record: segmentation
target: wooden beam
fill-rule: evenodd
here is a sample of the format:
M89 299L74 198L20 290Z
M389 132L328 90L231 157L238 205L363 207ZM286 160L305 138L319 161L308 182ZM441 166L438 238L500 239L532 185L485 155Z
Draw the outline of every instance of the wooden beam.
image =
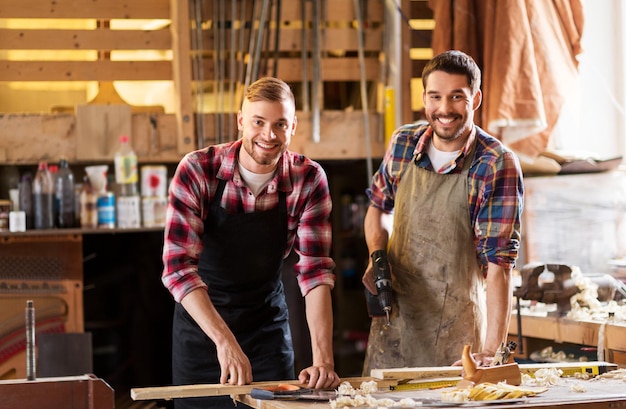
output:
M355 53L358 48L357 29L346 27L344 28L331 28L325 29L325 35L320 46L321 50L330 52L338 50L340 52L351 51ZM299 53L301 51L302 47L301 28L291 25L285 28L281 28L279 40L279 51ZM379 52L382 48L383 27L378 27L369 29L364 32L364 39L365 51ZM214 41L214 33L209 29L203 30L202 37L202 45L204 50L211 50L215 48ZM230 49L230 38L226 38L226 49ZM300 54L296 54L293 58L299 58Z
M126 80L135 81L158 80L172 80L172 61L120 61L100 60L98 61L0 61L0 81L111 81Z
M326 16L322 19L328 22L347 21L352 21L356 20L353 1L327 1L325 5L326 11ZM367 22L381 22L384 17L384 1L379 0L375 1L370 0L366 2L366 7L364 11L364 20ZM301 2L290 1L288 2L283 2L282 19L290 21L299 21L301 18Z
M171 34L169 29L164 29L147 31L143 30L57 30L37 29L39 30L0 29L0 49L5 50L126 50L171 50Z
M82 18L105 19L168 19L170 14L170 5L169 0L124 0L120 1L96 0L89 1L79 0L61 0L45 2L45 7L41 0L0 0L0 18L46 18L65 19Z
M173 58L172 65L172 77L174 84L177 127L178 147L178 152L183 154L196 148L193 102L191 58L189 53L190 47L190 25L189 0L170 0L172 25L171 25Z

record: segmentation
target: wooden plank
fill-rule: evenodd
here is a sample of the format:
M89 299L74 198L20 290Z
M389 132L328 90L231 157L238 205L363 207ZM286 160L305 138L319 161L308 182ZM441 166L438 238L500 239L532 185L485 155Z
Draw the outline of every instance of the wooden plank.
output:
M171 32L167 29L146 31L142 30L52 30L0 29L0 49L7 50L167 50L171 48Z
M414 367L410 368L371 369L370 376L377 379L411 379L415 380L454 377L460 377L463 369L461 366L444 366L440 367L424 367L418 368Z
M0 81L104 81L127 80L131 81L150 80L172 80L172 63L168 61L116 61L102 60L100 61L0 61Z
M358 59L356 58L323 58L321 62L321 74L323 82L336 81L360 81L360 76L358 68ZM287 82L297 82L302 81L302 61L298 59L291 59L287 60L281 59L278 64L277 76ZM378 81L380 77L381 65L377 57L375 58L365 58L365 77L367 81Z
M121 1L95 0L91 1L77 0L59 0L55 1L37 0L23 0L19 1L9 0L0 0L0 18L50 18L63 19L82 18L105 19L168 19L170 14L170 7L169 0L125 0Z
M323 82L335 82L352 81L356 82L360 80L360 75L358 69L358 60L355 56L354 58L323 58L320 67ZM291 83L302 81L303 64L301 59L297 58L279 58L278 63L277 76L286 82ZM381 64L377 57L365 58L365 76L367 81L378 81L380 77ZM203 67L203 78L208 79L214 78L214 62L208 59L204 59ZM260 76L267 75L272 72L273 66L273 60L269 59L267 66L267 70L259 74ZM225 80L230 81L230 73L227 72Z
M405 368L373 369L370 373L371 377L377 379L417 380L426 379L457 377L462 375L462 366L445 366L443 367L419 367ZM594 370L594 373L604 373L612 370L617 369L617 365L612 363L595 361L593 362L574 362L552 363L522 364L518 365L520 372L524 374L532 374L541 369L552 368L560 369L567 373L580 372L584 372L588 369Z
M329 28L324 30L324 35L320 47L322 51L345 50L356 52L358 49L358 44L357 29L346 27L344 28ZM287 52L291 51L300 53L302 46L301 29L291 26L284 29L281 28L279 40L279 51L283 52ZM382 48L383 31L383 27L376 27L364 31L364 51L380 52ZM212 30L203 30L202 37L202 46L205 51L215 49L215 43L214 34ZM225 37L225 48L230 50L230 36ZM299 53L293 58L300 58Z
M131 389L130 393L132 400L156 400L163 399L168 400L178 398L200 397L211 396L227 396L249 394L252 388L267 387L271 387L279 384L302 385L298 380L285 380L284 381L256 382L246 385L200 384L173 386L155 387L135 388ZM355 377L353 378L342 378L342 382L349 382L356 388L360 387L361 382L375 380L378 384L379 389L388 389L398 383L393 380L382 381L368 377Z
M189 10L189 0L170 0L172 25L171 25L173 58L172 65L172 77L174 84L175 94L175 108L177 125L178 151L181 154L193 150L197 145L194 122L193 107L193 95L191 87L192 79L191 60L189 55L190 45L190 36L189 23L190 19Z
M326 10L326 16L322 19L328 22L345 21L351 21L356 20L354 9L354 2L350 0L342 0L338 1L334 0L325 2ZM364 12L364 20L367 22L382 22L384 18L384 1L380 0L367 0ZM293 1L282 2L281 17L282 21L301 21L301 2ZM209 13L203 15L211 15L212 9L211 2L202 2L207 5L203 12Z

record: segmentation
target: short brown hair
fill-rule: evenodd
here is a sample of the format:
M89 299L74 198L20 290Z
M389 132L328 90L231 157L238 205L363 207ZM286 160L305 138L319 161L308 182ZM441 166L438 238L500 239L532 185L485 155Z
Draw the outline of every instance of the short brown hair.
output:
M254 82L248 88L245 97L247 100L252 102L262 100L276 102L280 102L290 100L295 105L295 97L289 85L283 81L279 79L271 77L263 77Z
M428 77L433 71L442 71L451 74L465 75L469 86L472 91L472 94L476 94L479 90L481 85L481 70L473 59L468 55L461 51L455 50L448 50L436 56L427 63L422 72L422 81L424 89L426 89Z

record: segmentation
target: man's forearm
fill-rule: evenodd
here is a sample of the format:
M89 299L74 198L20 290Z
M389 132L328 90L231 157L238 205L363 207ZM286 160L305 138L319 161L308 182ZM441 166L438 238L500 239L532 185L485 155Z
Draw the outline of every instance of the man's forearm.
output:
M210 339L218 346L226 342L236 342L235 338L231 331L226 324L213 305L205 289L199 288L189 293L181 300L181 304Z
M500 346L502 342L505 342L508 331L510 318L512 301L511 279L511 270L504 268L489 262L486 283L487 319L487 332L483 351L494 354Z
M332 303L329 285L320 285L309 292L305 298L307 320L311 337L313 365L329 365L334 368L333 343L333 326Z
M367 246L370 254L376 250L386 250L389 237L389 233L383 223L384 212L376 207L369 205L364 221L364 232Z

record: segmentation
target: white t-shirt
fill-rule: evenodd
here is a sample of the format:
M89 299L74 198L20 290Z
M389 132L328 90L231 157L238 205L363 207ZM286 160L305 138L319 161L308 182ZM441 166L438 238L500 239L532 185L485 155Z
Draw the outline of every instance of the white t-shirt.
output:
M263 174L258 174L250 171L246 169L240 164L238 164L238 168L241 176L255 196L255 197L267 186L274 175L274 172Z
M442 151L437 149L431 141L429 145L427 153L432 164L434 169L438 172L443 167L455 159L458 155L461 150L457 150L450 152Z

